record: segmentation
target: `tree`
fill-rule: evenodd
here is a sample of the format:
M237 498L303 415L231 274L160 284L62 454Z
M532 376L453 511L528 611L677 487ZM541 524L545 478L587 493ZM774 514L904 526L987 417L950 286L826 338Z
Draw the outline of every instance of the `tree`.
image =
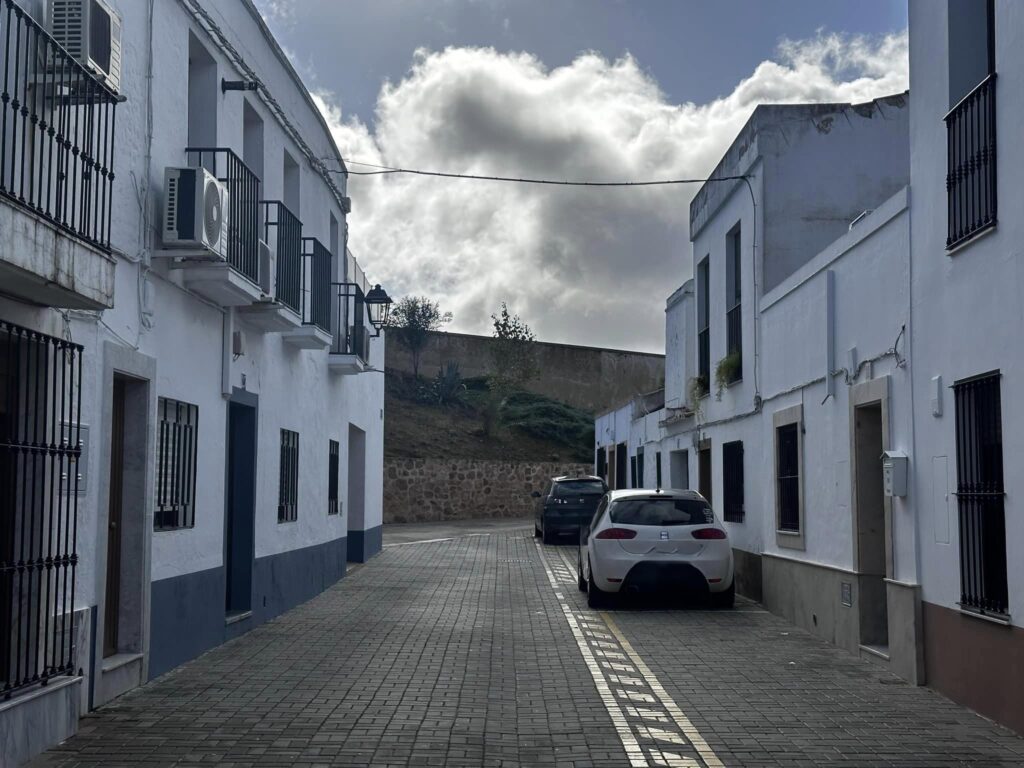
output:
M484 433L490 434L497 422L501 407L509 394L525 385L539 374L539 369L535 336L527 324L518 316L509 313L506 303L502 302L499 314L491 316L493 325L493 340L490 351L491 371L488 377L489 394L484 412Z
M420 356L431 333L452 320L451 312L441 312L438 302L434 302L425 296L405 296L392 309L388 325L394 339L411 353L414 377L419 378Z

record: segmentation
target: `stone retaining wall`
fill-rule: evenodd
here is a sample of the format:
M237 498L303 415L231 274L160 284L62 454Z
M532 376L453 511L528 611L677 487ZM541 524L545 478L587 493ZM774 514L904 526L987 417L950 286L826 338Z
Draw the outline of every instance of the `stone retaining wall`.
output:
M534 490L543 490L547 481L558 475L593 472L591 465L574 463L485 461L466 459L427 459L391 458L384 461L384 523L430 522L469 519L530 517L533 513L535 501L529 494Z

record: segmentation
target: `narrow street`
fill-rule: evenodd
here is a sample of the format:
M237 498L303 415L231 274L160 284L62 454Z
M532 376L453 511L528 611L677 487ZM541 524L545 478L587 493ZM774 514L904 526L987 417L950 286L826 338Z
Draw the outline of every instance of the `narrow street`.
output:
M313 600L86 716L76 737L36 759L34 766L168 766L194 764L229 766L701 766L817 766L834 763L859 766L1024 766L1024 741L928 689L911 686L741 600L734 610L633 610L628 604L602 614L588 609L576 586L574 548L538 546L529 527L481 529L418 526L418 537L386 535L383 553Z

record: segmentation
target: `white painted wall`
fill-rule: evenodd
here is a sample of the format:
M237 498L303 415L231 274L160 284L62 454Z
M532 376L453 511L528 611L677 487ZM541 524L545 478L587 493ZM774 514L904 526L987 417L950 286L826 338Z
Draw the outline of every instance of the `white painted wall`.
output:
M912 462L912 487L920 523L922 598L928 602L955 609L960 595L960 561L956 500L956 458L954 399L949 386L959 379L994 370L1001 371L1002 434L1004 458L1009 612L1015 625L1024 627L1024 558L1020 558L1020 542L1024 542L1024 476L1015 471L1024 448L1024 404L1018 396L1024 371L1019 332L1024 322L1024 271L1019 260L1024 224L1018 214L1024 194L1016 183L1018 170L1024 163L1024 147L1015 139L1024 116L1024 101L1018 97L1024 87L1024 5L1011 2L996 2L995 39L997 82L997 164L999 223L994 230L950 255L945 250L947 206L945 186L946 162L946 133L943 117L949 108L946 5L910 0L911 145L912 200L912 346L914 369L916 463ZM931 378L942 375L943 415L933 416L931 406ZM945 479L933 473L933 457L948 457L948 475Z
M187 165L188 39L193 31L217 63L217 80L245 78L179 0L111 0L122 16L123 68L120 88L127 101L118 106L111 244L117 258L114 308L101 314L72 311L69 316L72 339L85 345L82 422L90 426L88 489L79 502L78 606L95 605L106 578L95 551L102 536L98 501L108 468L100 465L103 343L108 340L157 359L154 393L199 405L197 492L195 528L152 534L151 577L156 580L219 566L223 563L227 403L221 395L223 310L184 289L180 275L150 253L160 246L159 228L164 167ZM382 523L383 393L383 336L371 343L371 364L377 371L345 376L328 371L327 351L299 351L237 319L234 326L247 335L247 354L230 365L230 384L259 395L259 424L256 553L258 557L339 538L347 533L346 482L348 424L355 424L367 433L366 528ZM216 89L218 145L243 155L243 106L247 102L264 121L264 199L283 199L283 152L299 159L303 234L331 245L331 216L339 223L339 257L348 241L345 215L327 184L261 98L253 92L221 92ZM323 121L248 0L229 0L202 5L282 107L316 158L336 158L337 150ZM299 520L295 523L277 524L279 429L283 426L300 432ZM63 335L64 324L59 313L0 298L0 316L54 335ZM327 516L328 439L337 439L341 446L341 516ZM334 182L345 193L345 176L333 175Z

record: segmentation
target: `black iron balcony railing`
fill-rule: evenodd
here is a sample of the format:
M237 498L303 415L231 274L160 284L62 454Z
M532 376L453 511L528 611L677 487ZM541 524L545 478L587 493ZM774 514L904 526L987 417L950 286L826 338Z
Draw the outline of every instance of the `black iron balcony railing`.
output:
M298 314L302 315L303 243L301 222L281 201L264 201L265 239L268 244L273 242L276 250L275 289L275 298ZM271 227L274 227L274 240L271 239Z
M313 325L328 333L331 331L331 298L330 294L332 253L316 238L302 238L303 254L303 308L302 315L304 324Z
M252 282L259 285L260 193L260 179L232 150L225 148L188 148L184 151L194 167L204 167L226 185L229 199L227 209L228 230L227 261L232 268Z
M369 337L366 324L365 293L359 283L333 283L332 287L334 291L335 305L335 322L331 354L344 355L355 355L365 362L368 361Z
M944 119L947 127L947 167L948 227L946 247L951 249L996 223L997 217L996 152L996 77L994 73L989 75L970 93L948 112Z
M75 673L74 626L77 519L82 430L78 416L81 412L82 346L33 331L0 320L0 543L0 698L10 698L15 692L58 676Z
M116 107L120 97L78 63L47 31L13 0L0 0L0 145L0 195L103 251L110 252L110 229L113 183L113 154Z
M728 355L736 357L738 364L731 368L729 383L733 383L742 379L742 304L737 304L726 312L727 351Z

